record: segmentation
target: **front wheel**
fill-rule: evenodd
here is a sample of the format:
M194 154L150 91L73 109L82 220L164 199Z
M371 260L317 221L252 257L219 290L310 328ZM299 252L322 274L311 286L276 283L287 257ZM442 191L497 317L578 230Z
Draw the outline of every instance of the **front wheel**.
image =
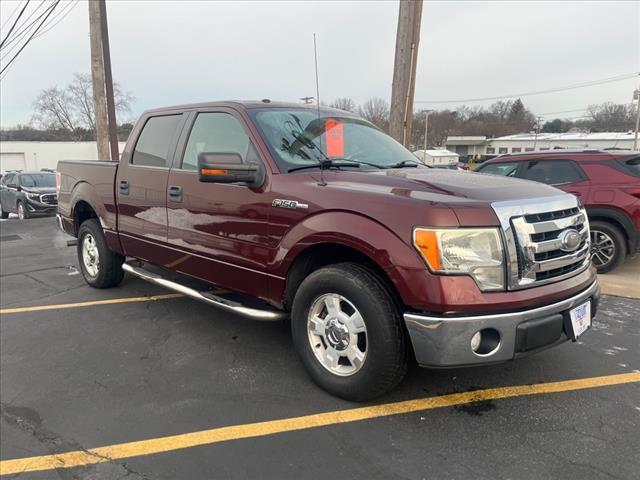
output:
M617 227L607 222L599 221L590 221L592 262L596 268L598 273L602 274L607 273L615 269L621 263L625 256L626 252L624 235Z
M24 220L29 218L29 214L28 209L27 209L22 201L18 201L17 208L17 212L19 220Z
M112 251L108 248L102 227L97 219L93 218L82 223L78 232L77 254L82 273L85 280L89 285L95 288L109 288L118 285L122 280L124 276L122 265L124 261L124 257Z
M365 401L384 394L396 386L405 376L408 366L408 344L398 307L384 285L374 273L358 264L343 263L322 268L309 275L301 284L294 299L292 313L292 334L295 347L312 379L320 386L334 395L353 401Z

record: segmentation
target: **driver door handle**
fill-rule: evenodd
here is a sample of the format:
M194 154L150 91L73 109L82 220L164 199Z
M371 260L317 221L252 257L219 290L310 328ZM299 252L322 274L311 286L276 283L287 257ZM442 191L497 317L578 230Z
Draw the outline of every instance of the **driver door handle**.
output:
M177 186L173 185L175 186L169 186L168 188L168 192L169 198L172 202L176 202L177 203L182 202L182 188L181 186Z

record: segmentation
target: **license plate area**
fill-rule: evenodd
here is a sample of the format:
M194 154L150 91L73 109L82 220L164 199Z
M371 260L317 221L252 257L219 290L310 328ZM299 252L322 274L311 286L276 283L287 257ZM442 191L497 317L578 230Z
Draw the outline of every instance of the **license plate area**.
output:
M567 334L574 342L578 338L590 328L592 323L591 316L591 300L588 300L568 311L568 322L566 322L567 330Z

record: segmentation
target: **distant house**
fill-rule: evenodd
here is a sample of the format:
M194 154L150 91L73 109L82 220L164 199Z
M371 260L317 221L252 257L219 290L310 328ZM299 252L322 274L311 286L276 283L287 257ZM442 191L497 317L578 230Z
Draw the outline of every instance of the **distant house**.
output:
M458 164L459 156L457 153L444 149L439 149L437 150L418 150L413 153L417 158L427 165L434 166L445 166Z

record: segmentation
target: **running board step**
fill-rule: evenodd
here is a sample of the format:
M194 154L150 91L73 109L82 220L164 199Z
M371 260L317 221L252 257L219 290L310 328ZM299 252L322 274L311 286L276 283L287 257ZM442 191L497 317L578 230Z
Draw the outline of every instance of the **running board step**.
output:
M158 274L125 262L122 266L123 270L151 283L164 287L205 303L218 307L225 310L239 314L252 319L267 321L275 321L284 319L287 315L285 312L267 308L254 308L246 306L238 302L230 300L206 291L200 291L182 284L175 281L169 280Z

